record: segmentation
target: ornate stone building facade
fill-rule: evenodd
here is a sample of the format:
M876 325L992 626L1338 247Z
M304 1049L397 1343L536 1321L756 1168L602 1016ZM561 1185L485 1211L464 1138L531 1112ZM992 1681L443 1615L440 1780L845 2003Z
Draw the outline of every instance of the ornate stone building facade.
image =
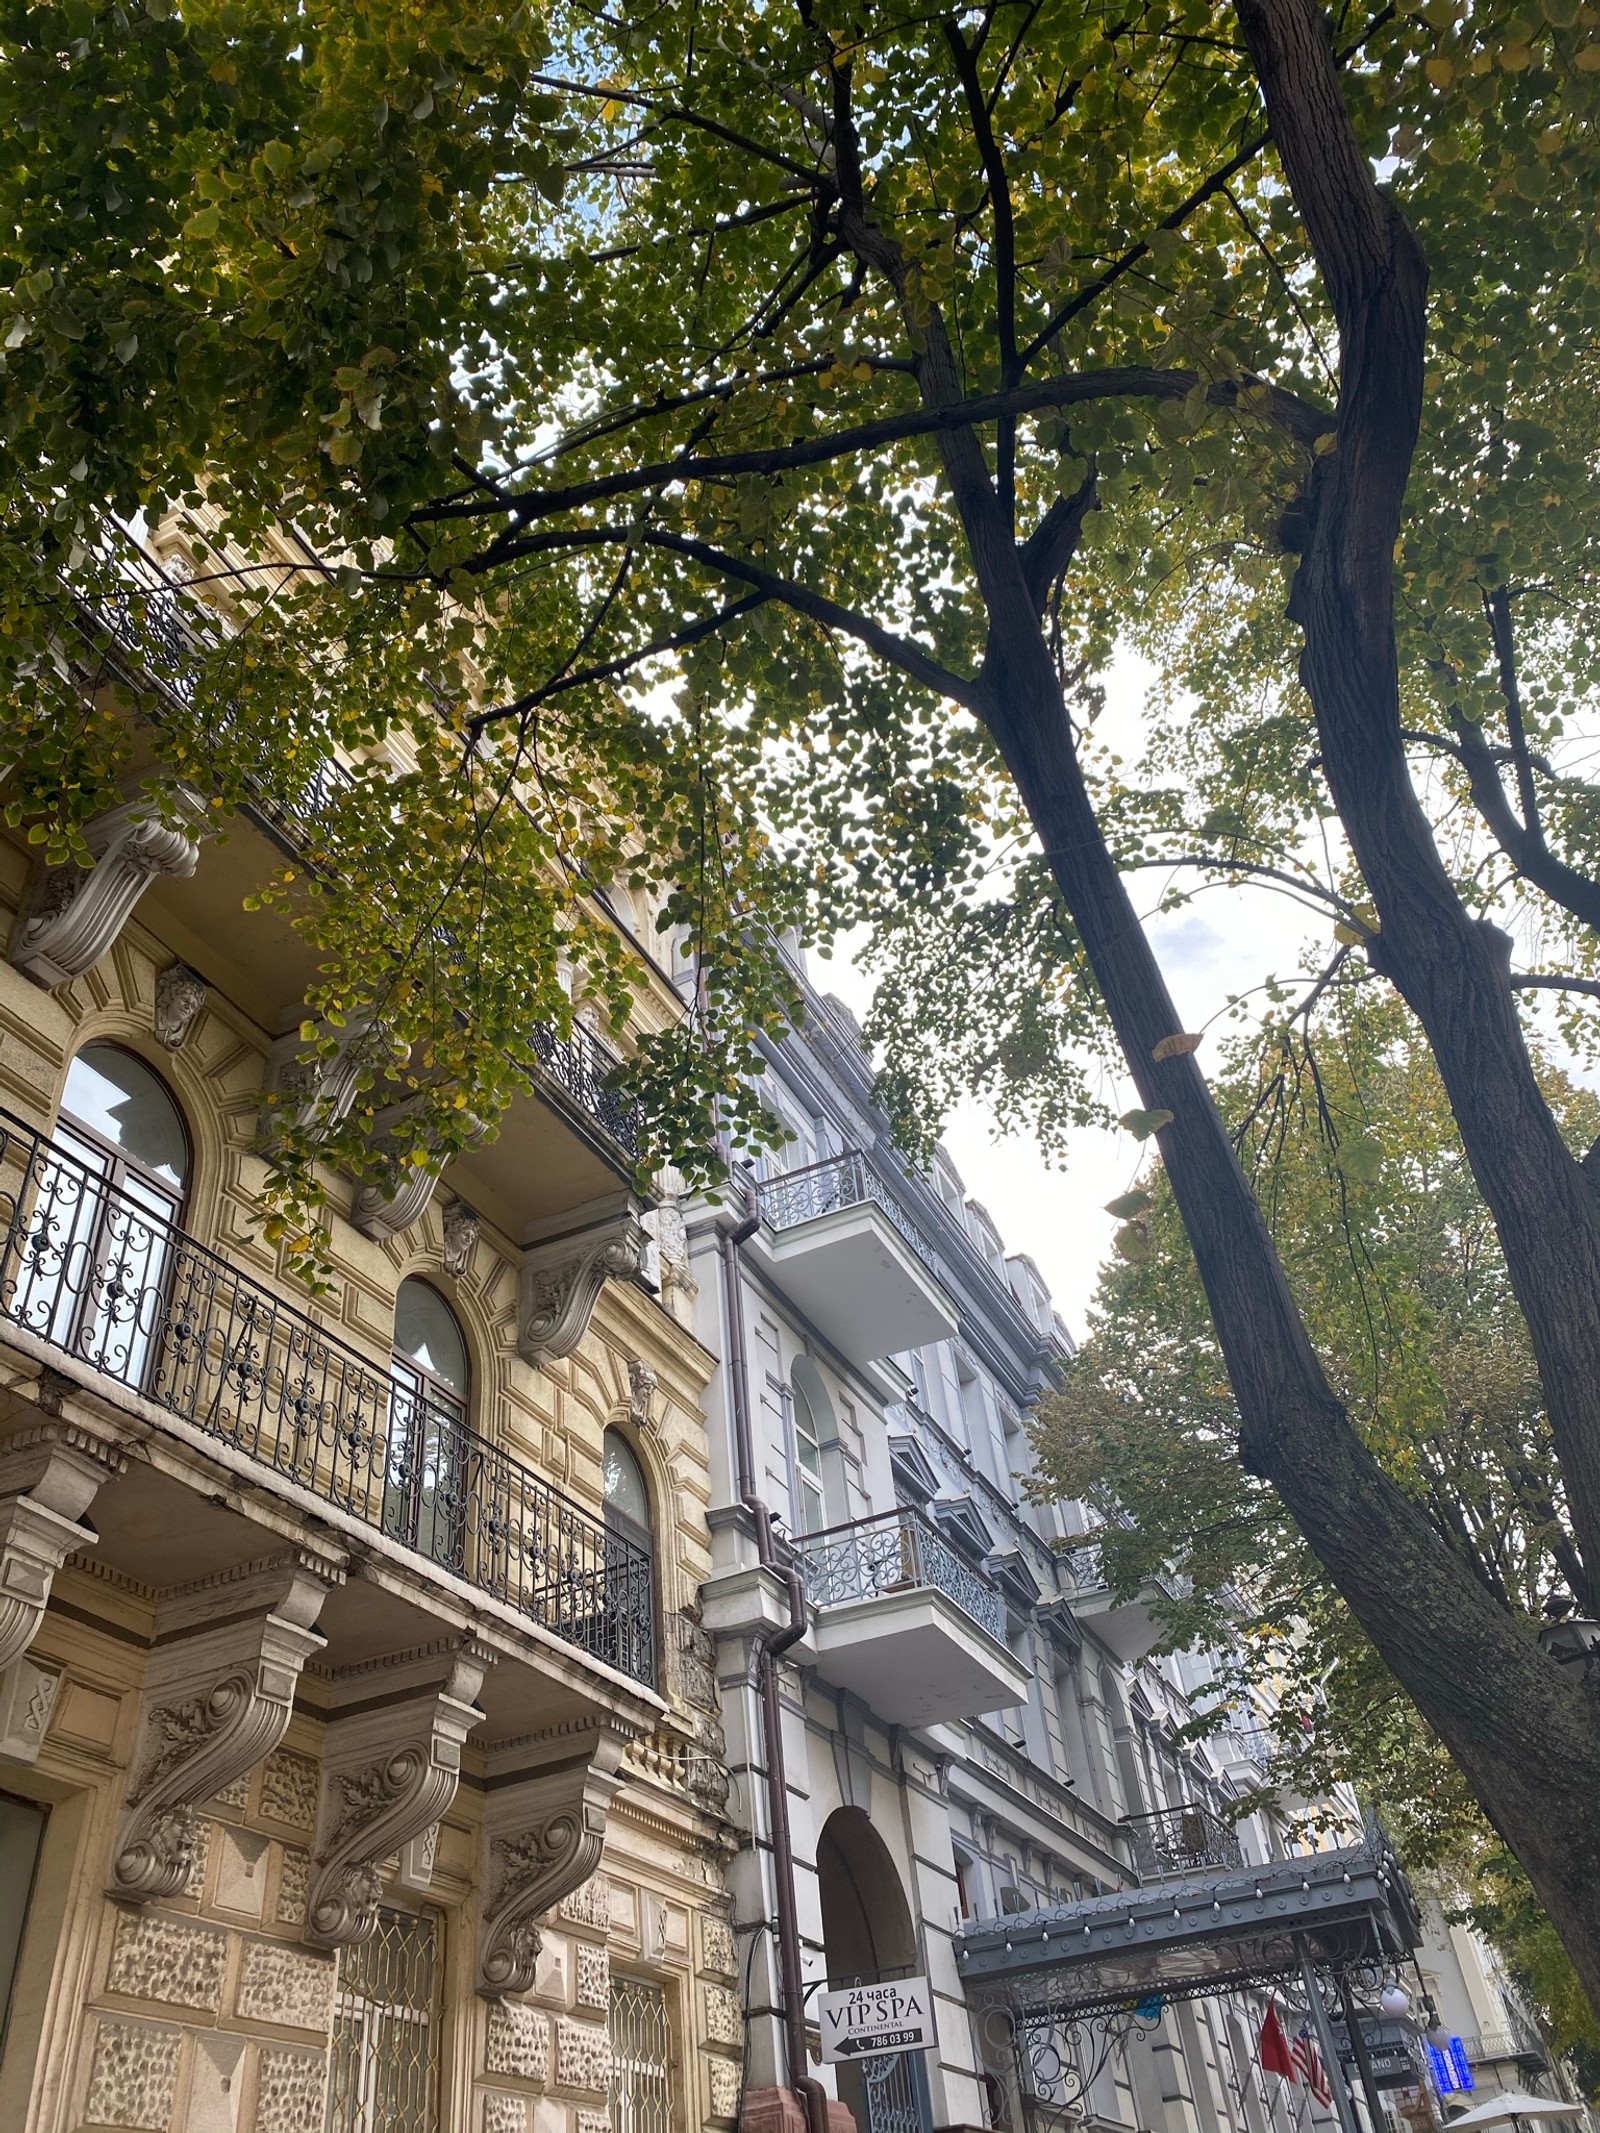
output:
M1106 2133L1303 2133L1332 2123L1325 2103L1262 2073L1257 2043L1263 2004L1154 1994L1144 2023L1118 2013L1034 2026L970 1981L1011 1920L1140 1892L1170 1916L1185 1874L1223 1875L1301 1874L1276 1818L1255 1812L1234 1832L1233 1806L1262 1787L1263 1734L1251 1713L1203 1744L1189 1735L1211 1669L1205 1658L1158 1658L1150 1592L1129 1601L1108 1590L1083 1506L1030 1501L1027 1414L1071 1348L1032 1263L1010 1254L943 1154L921 1175L898 1157L853 1020L839 1002L810 993L804 1027L771 1048L762 1092L794 1139L751 1177L748 1205L695 1209L689 1227L702 1337L723 1361L708 1395L716 1562L703 1610L718 1639L735 1810L753 1836L733 1870L750 2022L747 2133L1038 2133L1084 2123ZM829 2064L822 2054L822 1992L925 1976L937 2031L933 2049Z
M714 1682L695 1602L710 1563L702 1390L713 1363L686 1322L688 1294L651 1280L653 1211L634 1195L630 1127L587 1032L544 1033L539 1090L518 1100L498 1142L389 1196L331 1179L334 1291L314 1301L288 1277L254 1220L264 1090L336 1104L340 1066L302 1080L295 1035L311 961L289 926L243 902L280 853L284 826L244 816L211 843L129 806L93 826L91 870L41 875L19 841L0 853L0 1653L0 2126L30 2133L657 2133L732 2122L742 2047L724 1870L731 1850ZM640 1023L679 1012L672 988L641 965Z

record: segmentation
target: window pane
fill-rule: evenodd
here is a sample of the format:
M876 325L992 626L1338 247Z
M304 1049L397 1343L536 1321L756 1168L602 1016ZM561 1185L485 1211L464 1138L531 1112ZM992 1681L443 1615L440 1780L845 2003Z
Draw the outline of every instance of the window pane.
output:
M603 1458L603 1492L606 1505L647 1530L651 1523L649 1494L641 1468L631 1448L616 1430L605 1432Z
M407 1356L466 1399L469 1387L466 1347L459 1326L445 1301L428 1283L408 1278L398 1289L395 1314L395 1347L400 1354Z
M77 1054L69 1068L62 1109L125 1154L129 1159L181 1191L188 1180L188 1148L178 1108L158 1076L133 1055L111 1045L90 1044Z

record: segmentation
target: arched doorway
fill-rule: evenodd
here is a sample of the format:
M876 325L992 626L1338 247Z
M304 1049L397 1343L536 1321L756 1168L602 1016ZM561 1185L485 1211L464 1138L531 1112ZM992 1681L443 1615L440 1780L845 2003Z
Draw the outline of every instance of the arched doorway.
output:
M899 1876L888 1849L863 1809L843 1806L827 1819L819 1836L817 1860L825 1955L829 1986L874 1982L916 1973L920 1968L917 1935ZM917 2052L837 2064L838 2089L862 2133L929 2133L931 2118L924 2053Z

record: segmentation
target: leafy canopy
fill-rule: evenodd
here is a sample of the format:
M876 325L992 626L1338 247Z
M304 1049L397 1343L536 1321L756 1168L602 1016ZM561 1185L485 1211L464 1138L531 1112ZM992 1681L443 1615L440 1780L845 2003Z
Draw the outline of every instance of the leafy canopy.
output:
M340 1018L378 1004L422 1091L416 1133L439 1146L504 1104L518 1011L563 1016L556 955L575 957L617 1008L621 965L573 892L631 869L703 950L718 1011L641 1073L668 1149L700 1138L708 1100L734 1103L741 1038L786 1004L748 915L803 890L813 937L865 920L882 973L886 1090L917 1137L963 1085L1055 1139L1095 1109L1081 1065L1099 1027L1073 936L988 737L965 710L988 624L916 367L939 336L1017 537L1032 535L1046 630L1084 728L1118 634L1154 653L1174 693L1148 764L1089 754L1101 816L1127 865L1181 853L1216 866L1305 865L1304 831L1328 810L1290 673L1283 510L1331 433L1332 331L1233 19L1200 4L995 6L932 17L895 5L489 8L382 0L351 8L46 0L1 11L0 125L22 150L0 178L0 416L8 452L0 533L11 816L65 860L84 821L154 755L228 814L248 792L301 795L330 755L378 756L292 902L330 966L312 1007ZM1354 120L1427 244L1434 275L1426 433L1400 556L1404 672L1444 817L1515 775L1541 811L1520 827L1582 866L1600 834L1591 788L1545 753L1586 705L1593 658L1597 12L1576 0L1500 6L1431 1L1338 19L1337 40ZM241 629L211 652L190 709L167 704L140 744L55 659L67 578L93 576L104 523L189 514L188 556ZM1461 839L1463 871L1484 901L1513 892L1501 852L1477 830ZM1500 595L1524 684L1514 733L1487 602ZM1557 911L1549 947L1587 959L1590 937ZM673 699L619 692L676 673Z

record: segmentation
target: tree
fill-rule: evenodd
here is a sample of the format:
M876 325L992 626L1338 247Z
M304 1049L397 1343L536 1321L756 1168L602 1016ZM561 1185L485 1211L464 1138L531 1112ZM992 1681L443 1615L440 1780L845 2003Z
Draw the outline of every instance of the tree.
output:
M1583 1997L1529 1891L1447 1758L1265 1482L1241 1472L1236 1456L1237 1415L1173 1197L1159 1169L1121 1204L1129 1219L1102 1277L1094 1320L1059 1393L1042 1399L1034 1427L1040 1496L1081 1500L1098 1515L1106 1571L1125 1593L1154 1582L1173 1644L1202 1643L1229 1654L1209 1726L1263 1689L1279 1709L1266 1788L1317 1803L1346 1781L1379 1809L1409 1865L1434 1871L1525 1967L1564 2044L1600 2043L1600 2030L1573 2017ZM1550 1438L1526 1334L1430 1054L1386 991L1347 967L1313 1042L1299 1019L1278 1019L1264 1047L1252 1031L1214 1085L1317 1347L1357 1429L1487 1591L1533 1631L1546 1596L1571 1578L1572 1537L1550 1489ZM1594 1140L1597 1102L1541 1061L1541 1080L1574 1146Z
M1541 1091L1519 1022L1503 912L1525 896L1542 915L1556 978L1581 977L1596 913L1594 796L1549 751L1593 675L1595 133L1600 53L1588 0L1438 0L1330 20L1312 0L1090 6L999 0L941 17L889 4L631 5L481 26L477 54L430 16L357 14L347 96L338 26L242 7L160 22L79 0L6 18L33 71L103 47L139 77L41 117L27 183L110 234L82 272L17 204L7 424L35 447L12 497L22 567L51 515L107 498L126 511L199 486L210 440L237 421L265 439L259 475L230 450L231 519L288 513L324 565L284 603L256 599L249 622L291 695L316 643L375 719L343 644L436 645L435 688L474 709L452 714L473 777L486 747L591 761L594 808L640 764L670 758L690 852L722 852L699 802L753 799L809 886L815 928L875 911L892 968L886 1008L925 1019L889 1057L889 1088L909 1100L924 1077L930 986L981 1071L1055 1118L1093 1106L1074 1047L1103 1025L1128 1063L1194 1253L1233 1393L1244 1469L1266 1480L1526 1868L1593 1996L1600 1992L1600 1689L1558 1669L1366 1445L1327 1376L1138 920L1126 874L1155 856L1306 879L1305 830L1336 817L1358 884L1317 884L1432 1049L1537 1367L1583 1598L1600 1560L1600 1200ZM202 449L153 444L125 468L113 444L126 280L154 255L218 333ZM1132 780L1089 740L1096 677L1119 630L1146 635L1199 698L1184 739L1198 776ZM131 250L115 235L128 102L160 121L131 151L166 220ZM752 1005L736 915L701 928L704 981L735 1031ZM617 714L611 689L671 670L679 695ZM314 435L272 389L275 364L310 349L289 393L317 409ZM46 762L38 819L70 824L77 802ZM472 150L431 192L425 153L437 133ZM359 345L395 301L407 339ZM1439 844L1470 805L1482 830Z

